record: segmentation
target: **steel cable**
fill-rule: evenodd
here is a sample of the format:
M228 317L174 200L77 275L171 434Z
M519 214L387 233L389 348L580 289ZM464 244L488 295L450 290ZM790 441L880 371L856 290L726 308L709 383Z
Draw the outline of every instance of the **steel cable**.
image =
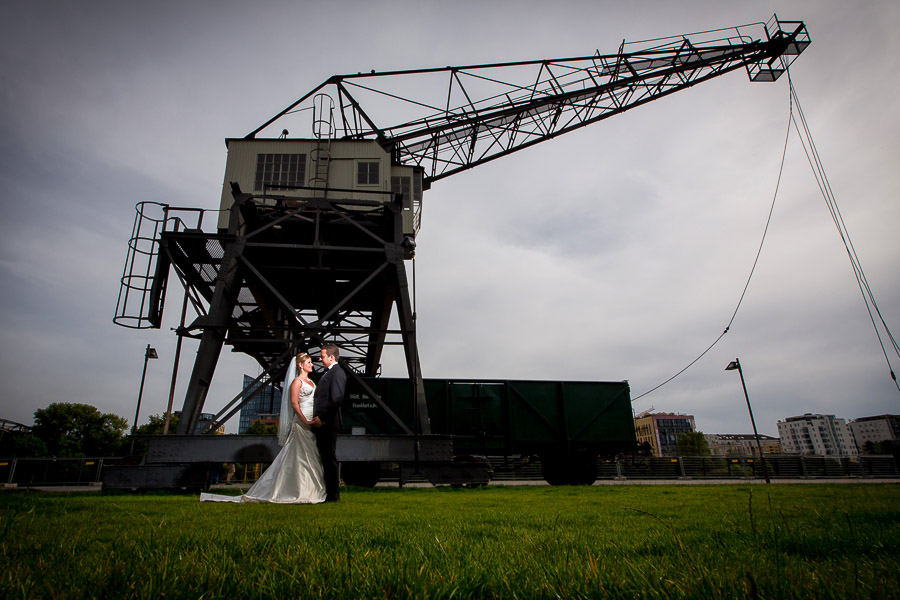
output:
M790 131L792 125L797 132L818 186L848 254L855 277L880 346L889 369L890 376L899 392L900 387L875 317L876 313L895 353L900 357L900 348L882 314L862 267L839 208L813 140L788 69L788 76L790 96L790 106L788 128L775 192L763 236L751 271L731 319L725 329L708 348L682 369L658 385L632 399L633 402L655 391L678 377L702 358L728 333L745 296L760 256L772 216L783 171ZM795 105L799 123L794 110Z
M890 376L900 393L900 387L883 339L874 315L873 310L878 317L895 353L900 357L900 348L881 312L860 262L827 177L820 157L816 148L798 97L788 70L789 84L793 103L797 104L797 113L800 119L800 125L792 115L792 120L820 190L849 257L853 271L870 319L889 369Z
M710 346L705 349L702 353L675 374L656 386L632 399L633 402L653 392L667 384L679 376L696 363L712 349L729 331L734 321L746 294L760 257L771 221L783 173L793 116L793 93L789 99L790 106L788 123L780 165L774 193L763 234L753 264L738 302L726 327Z

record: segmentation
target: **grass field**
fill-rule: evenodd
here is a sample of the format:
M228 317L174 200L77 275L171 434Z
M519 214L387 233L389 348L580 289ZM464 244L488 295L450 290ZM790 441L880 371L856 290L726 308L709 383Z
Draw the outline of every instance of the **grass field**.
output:
M203 598L377 597L382 598L898 598L900 594L900 486L887 484L534 487L345 489L340 504L306 506L200 503L195 495L69 495L19 491L0 492L0 598L128 597Z

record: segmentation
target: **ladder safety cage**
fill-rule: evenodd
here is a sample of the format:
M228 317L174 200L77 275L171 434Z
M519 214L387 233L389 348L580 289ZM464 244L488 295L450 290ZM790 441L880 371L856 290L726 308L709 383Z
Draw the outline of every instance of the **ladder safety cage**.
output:
M145 201L135 204L136 214L126 256L113 323L124 327L137 329L160 328L167 286L167 275L170 263L165 253L160 253L160 240L163 232L200 231L205 210L193 208L174 208L164 203ZM190 229L185 220L189 215L196 225Z

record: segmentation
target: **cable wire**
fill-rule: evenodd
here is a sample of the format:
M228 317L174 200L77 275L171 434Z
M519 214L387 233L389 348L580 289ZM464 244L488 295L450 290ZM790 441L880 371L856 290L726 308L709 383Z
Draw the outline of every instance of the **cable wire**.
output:
M900 387L875 316L877 316L894 352L900 357L900 346L890 330L878 305L861 264L829 182L814 142L789 71L787 70L790 95L790 106L788 126L782 158L775 190L766 225L758 251L746 283L731 319L725 329L710 346L686 366L672 376L656 386L632 399L633 402L655 391L678 377L708 353L729 331L745 296L759 259L772 217L784 166L791 126L795 129L813 172L814 177L848 254L858 286L889 370L890 376L900 393ZM796 116L794 108L796 104Z
M883 339L875 318L876 313L894 352L900 359L900 348L881 312L860 262L839 208L811 134L810 130L788 71L789 85L792 97L792 102L796 104L800 123L792 116L792 122L798 134L817 183L849 257L859 289L864 301L871 322L889 370L890 376L900 393L900 387Z
M788 122L780 165L774 193L763 234L751 269L739 300L725 329L709 347L682 369L658 385L632 399L633 402L653 392L667 384L679 376L705 356L729 331L734 321L746 294L760 257L772 218L785 164L788 142L790 138L791 124L793 120L793 93L789 100L790 105Z

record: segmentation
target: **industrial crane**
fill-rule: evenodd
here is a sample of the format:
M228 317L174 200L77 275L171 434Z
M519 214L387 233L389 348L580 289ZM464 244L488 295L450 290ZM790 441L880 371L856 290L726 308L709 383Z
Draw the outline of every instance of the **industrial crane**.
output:
M811 41L803 21L782 21L775 16L769 22L636 44L623 42L615 54L412 70L334 75L245 136L226 140L228 158L216 232L202 231L204 211L150 203L139 204L114 322L131 328L160 327L170 269L176 273L198 318L177 328L177 336L200 339L177 433L190 437L200 430L204 401L223 345L257 359L264 372L211 419L217 425L231 417L264 385L280 380L289 356L333 340L342 347L342 362L352 378L394 422L397 436L415 437L414 449L403 456L421 457L431 430L415 339L415 323L405 263L415 255L415 239L421 225L422 193L437 181L738 69L744 69L752 82L775 82ZM412 391L413 418L399 418L364 381L379 374L384 346L403 345ZM298 119L314 124L311 138L290 137ZM399 328L390 328L392 306L396 305ZM448 442L438 439L435 452L441 455ZM347 439L344 457L356 460ZM197 446L188 445L181 451L198 455Z

